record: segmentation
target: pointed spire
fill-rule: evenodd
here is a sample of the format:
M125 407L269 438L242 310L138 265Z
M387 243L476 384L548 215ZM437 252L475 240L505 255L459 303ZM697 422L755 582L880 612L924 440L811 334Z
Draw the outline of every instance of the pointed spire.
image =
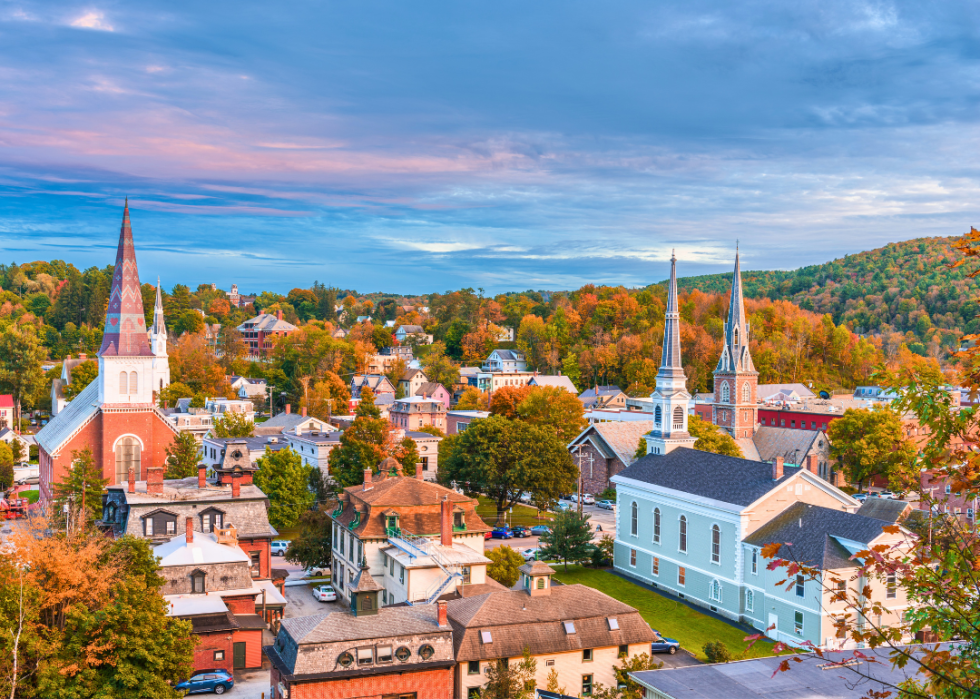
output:
M728 360L732 366L726 366L726 352L724 352L715 371L755 371L748 347L749 341L749 323L746 323L740 266L740 257L737 244L735 266L732 279L732 287L727 321L724 326L725 336L725 345Z
M152 331L155 335L164 334L166 333L164 314L162 301L161 286L159 276L156 291L156 296L154 312L154 319Z
M130 222L127 197L122 222L102 344L98 356L152 356L147 337L140 285Z
M662 351L661 370L669 369L682 371L678 302L677 297L676 266L676 256L672 250L670 281L669 279L667 306L665 316L665 330Z

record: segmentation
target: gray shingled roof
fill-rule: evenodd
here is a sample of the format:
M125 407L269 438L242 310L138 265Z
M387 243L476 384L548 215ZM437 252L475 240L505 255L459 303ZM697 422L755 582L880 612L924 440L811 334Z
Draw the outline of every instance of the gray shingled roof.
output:
M744 507L755 501L796 473L800 469L786 466L783 478L778 481L772 479L772 465L761 462L742 459L680 447L664 455L649 454L634 462L613 478L627 478Z
M869 497L858 510L857 514L890 523L897 523L910 507L910 504L899 500L893 500L877 497Z
M348 610L331 612L327 614L282 619L281 625L298 644L308 644L366 639L439 632L436 605L416 605L412 606L391 606L382 608L377 615L356 616Z
M836 569L855 566L854 562L849 561L850 554L836 539L845 539L866 545L882 534L882 529L887 523L857 514L801 503L795 503L745 539L746 543L761 547L771 543L782 543L791 544L791 550L784 545L780 550L779 555L826 569Z
M783 457L787 463L799 464L817 439L826 439L825 435L821 432L813 430L790 429L767 426L760 426L756 431L753 437L753 442L762 461L772 461L779 457Z

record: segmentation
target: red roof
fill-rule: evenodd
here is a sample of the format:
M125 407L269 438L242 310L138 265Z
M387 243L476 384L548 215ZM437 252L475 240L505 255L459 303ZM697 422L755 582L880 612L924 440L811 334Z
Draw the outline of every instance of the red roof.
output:
M9 394L4 395L0 394L0 409L5 408L14 408L13 396Z

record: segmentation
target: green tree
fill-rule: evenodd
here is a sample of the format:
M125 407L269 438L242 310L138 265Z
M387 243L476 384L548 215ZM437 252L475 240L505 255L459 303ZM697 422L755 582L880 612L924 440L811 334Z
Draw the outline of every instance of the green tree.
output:
M486 575L508 588L514 587L519 578L519 569L525 562L521 554L508 545L502 545L485 551L485 556L491 560L491 564L487 566Z
M424 361L423 370L429 381L441 384L451 392L454 386L459 380L459 369L446 354L446 345L441 342L435 342L430 347Z
M592 551L592 532L588 522L590 516L573 511L558 512L550 523L550 532L543 534L539 540L543 548L541 557L545 559L552 559L562 561L565 571L569 561L575 562L590 559Z
M615 668L617 683L621 686L620 690L622 699L642 699L645 695L644 688L630 677L630 673L659 669L665 666L663 662L655 661L650 653L640 653L632 656L620 655L620 666Z
M315 495L309 488L309 472L315 467L303 463L301 456L289 447L275 452L267 450L265 455L258 460L259 469L254 476L254 482L269 498L268 517L273 526L280 529L295 526L301 515L313 506Z
M562 371L576 387L581 385L581 373L577 357L574 353L569 353L562 362Z
M697 438L693 448L703 451L740 458L744 458L742 451L736 442L728 433L723 431L711 423L704 421L699 415L689 415L688 430L690 435Z
M182 313L173 323L173 333L178 337L185 333L192 334L196 334L203 331L205 322L203 316L196 310L189 310Z
M532 387L527 396L517 407L517 416L521 420L553 430L562 444L570 443L586 426L583 404L576 395L557 387L547 386L545 387Z
M849 481L857 484L859 493L863 488L864 484L878 475L894 476L900 470L908 468L915 458L916 448L906 437L899 414L890 409L878 406L874 410L860 409L849 409L839 418L831 422L828 431L831 457L841 460Z
M66 515L70 515L72 524L79 520L79 515L84 515L79 525L92 523L102 516L102 496L105 492L108 479L103 477L101 468L96 465L90 449L86 447L85 449L72 451L72 466L60 481L54 485L54 513L61 523L66 523Z
M12 324L0 336L0 390L13 394L15 404L14 425L21 425L22 405L32 407L46 385L45 378L41 363L45 356L45 352L33 326Z
M213 424L213 435L220 438L239 438L252 436L255 426L253 421L245 413L231 412L226 412L220 417L214 419Z
M158 399L160 407L176 407L179 399L184 398L193 398L195 394L191 388L182 382L172 382L161 391L159 392Z
M70 400L82 392L98 375L98 363L93 360L88 360L76 366L71 372L71 383L67 385L62 386L62 391L65 397Z
M494 502L497 510L497 522L501 521L506 510L517 502L523 492L531 492L537 502L556 501L561 493L574 489L578 476L578 470L564 446L553 432L546 428L492 414L489 418L472 421L466 431L456 436L445 456L441 458L439 478L445 485L453 481L464 484L470 492L482 492Z
M24 443L19 438L15 438L10 442L9 446L11 450L12 458L14 464L20 463L29 460L29 454L27 453L28 449L26 449Z
M597 568L611 566L614 559L614 539L608 535L603 535L593 551L591 558L593 566Z
M0 493L13 485L14 475L13 467L14 463L14 456L10 445L4 442L0 441ZM13 443L17 443L16 439Z
M535 659L531 656L529 648L525 648L520 662L512 663L502 660L490 664L487 669L487 682L480 690L480 699L532 699L535 694L536 683L535 678L537 664Z
M381 461L390 456L401 462L405 474L414 475L418 456L414 442L406 437L399 441L395 439L394 429L391 424L380 416L380 411L375 404L373 392L369 389L363 389L354 420L340 438L340 446L331 453L331 474L340 488L361 484L365 468L376 471Z
M301 564L304 568L329 568L332 560L331 538L333 521L329 518L327 506L320 504L316 509L303 512L299 517L300 529L300 535L290 543L285 555L285 561Z
M193 435L189 432L180 432L166 450L167 455L166 464L166 479L181 479L196 475L199 452L199 447Z

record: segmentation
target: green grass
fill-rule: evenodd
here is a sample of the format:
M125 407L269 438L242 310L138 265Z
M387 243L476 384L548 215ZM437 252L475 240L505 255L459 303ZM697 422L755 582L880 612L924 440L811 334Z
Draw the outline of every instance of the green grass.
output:
M31 503L36 503L39 498L39 490L28 490L22 491L17 496L27 500Z
M748 643L743 640L749 633L694 610L679 601L652 592L605 571L570 565L565 573L559 563L553 565L557 572L556 579L567 584L582 584L596 589L637 609L645 620L664 636L677 639L683 648L695 654L699 660L706 661L702 648L708 641L723 641L735 658L753 658L773 655L773 643L758 641L750 650L746 650Z
M538 511L533 507L518 504L513 506L513 513L507 513L507 522L512 525L517 525L531 527L551 521L553 515L544 511L538 518ZM496 504L488 498L480 495L478 505L476 509L478 515L490 526L494 526L497 518Z

